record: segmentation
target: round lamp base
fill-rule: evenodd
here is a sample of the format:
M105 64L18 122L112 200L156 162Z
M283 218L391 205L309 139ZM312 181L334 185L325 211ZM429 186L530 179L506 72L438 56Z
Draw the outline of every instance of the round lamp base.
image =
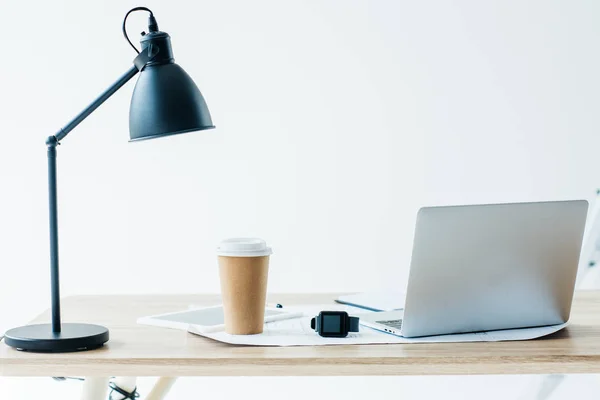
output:
M19 350L38 352L69 352L89 350L100 347L109 340L109 333L108 329L102 326L90 324L68 323L63 323L61 326L61 333L53 333L51 324L44 324L30 325L12 329L6 332L4 340L6 344Z

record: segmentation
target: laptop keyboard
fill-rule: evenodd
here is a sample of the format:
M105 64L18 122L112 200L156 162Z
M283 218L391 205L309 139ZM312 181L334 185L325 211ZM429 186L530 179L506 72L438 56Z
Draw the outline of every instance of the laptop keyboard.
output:
M376 321L376 323L384 325L390 327L394 329L400 330L402 325L402 319L399 319L395 320L390 320Z

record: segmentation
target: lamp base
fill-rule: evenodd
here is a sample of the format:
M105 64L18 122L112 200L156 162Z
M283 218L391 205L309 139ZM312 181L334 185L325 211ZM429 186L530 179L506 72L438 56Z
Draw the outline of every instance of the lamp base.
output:
M51 324L43 324L29 325L12 329L6 332L4 340L6 344L19 350L35 352L69 352L91 350L100 347L109 340L109 333L108 329L102 326L90 324L68 323L63 323L61 326L61 333L53 333Z

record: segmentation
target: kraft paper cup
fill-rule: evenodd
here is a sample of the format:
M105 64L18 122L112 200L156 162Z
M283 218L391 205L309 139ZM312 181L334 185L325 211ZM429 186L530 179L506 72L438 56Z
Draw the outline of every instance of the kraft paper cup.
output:
M263 332L268 277L269 259L272 252L264 240L256 238L234 238L225 240L221 243L217 251L219 267L220 281L225 321L225 332L236 335L258 334Z

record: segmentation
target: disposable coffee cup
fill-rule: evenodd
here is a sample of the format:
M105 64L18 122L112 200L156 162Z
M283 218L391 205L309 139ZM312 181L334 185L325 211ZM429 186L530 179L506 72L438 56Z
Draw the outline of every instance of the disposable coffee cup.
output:
M225 332L235 335L241 335L258 334L263 332L268 276L269 259L272 252L264 240L256 238L235 238L224 240L217 249L219 267L221 291L224 310Z

